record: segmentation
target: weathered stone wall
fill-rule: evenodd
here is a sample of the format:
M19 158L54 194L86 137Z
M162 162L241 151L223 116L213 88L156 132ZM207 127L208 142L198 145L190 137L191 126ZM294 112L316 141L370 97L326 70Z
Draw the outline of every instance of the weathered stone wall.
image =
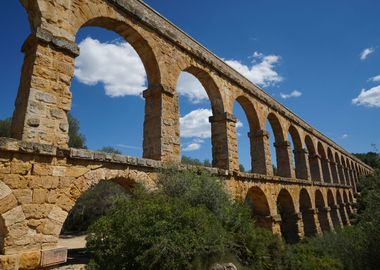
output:
M41 254L50 250L55 250L62 226L69 212L79 197L92 186L102 180L113 181L128 189L139 183L150 189L154 189L158 171L165 164L154 160L137 158L114 154L109 154L84 150L60 148L49 145L38 144L9 139L0 138L0 255L0 269L34 269L41 264ZM251 198L254 207L267 206L266 212L257 217L258 224L280 234L288 233L284 223L296 224L290 231L299 238L305 235L304 226L315 225L316 233L320 232L319 218L322 212L326 214L328 230L332 230L350 222L348 217L354 199L352 187L347 185L317 182L272 176L242 173L213 168L205 168L213 174L224 178L226 187L232 197L243 201ZM282 202L289 209L289 213L280 213L277 204L282 193L287 194L290 200ZM300 196L302 190L308 194L310 204L306 206ZM316 193L321 192L324 202L317 206ZM179 169L188 169L197 167L179 165ZM262 192L262 197L252 195L252 191ZM312 221L305 219L307 213L312 213ZM328 200L328 192L332 193L332 201ZM339 209L339 213L331 213L334 209Z

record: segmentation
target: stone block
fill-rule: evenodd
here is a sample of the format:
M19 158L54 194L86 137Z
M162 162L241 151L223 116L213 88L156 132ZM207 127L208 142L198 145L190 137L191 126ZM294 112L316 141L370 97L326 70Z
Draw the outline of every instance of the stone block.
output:
M13 270L18 269L19 264L18 259L19 259L18 255L0 255L0 269L3 270Z
M30 204L32 201L32 190L28 189L19 189L14 191L14 194L19 204Z
M21 254L19 264L20 270L29 270L38 268L40 264L41 254L41 252L39 251L33 251L31 252L26 252Z
M55 248L57 249L45 250L41 251L41 265L42 267L46 267L53 266L58 264L65 263L67 259L67 248Z
M54 206L50 213L49 212L48 218L52 220L61 224L63 224L68 214L69 213L65 211L60 208L61 207Z
M36 204L42 204L46 202L47 202L48 194L48 190L46 189L34 189L33 192L33 203Z
M21 222L25 220L25 216L21 205L10 210L2 215L6 226L10 226L18 222Z

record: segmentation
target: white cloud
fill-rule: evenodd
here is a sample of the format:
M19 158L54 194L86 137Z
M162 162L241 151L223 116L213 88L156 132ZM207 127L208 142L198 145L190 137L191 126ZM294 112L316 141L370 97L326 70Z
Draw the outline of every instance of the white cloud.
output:
M281 98L284 99L293 98L302 96L302 93L299 91L295 90L293 91L289 94L286 94L280 93Z
M189 144L185 147L182 149L182 151L187 152L199 150L201 148L201 144L199 143L191 143Z
M374 82L379 82L380 80L380 75L379 75L372 77L368 80Z
M236 124L236 129L242 128L243 127L243 123L238 120Z
M227 65L228 64L248 79L254 83L264 87L268 86L273 85L282 81L283 79L274 69L279 62L281 57L274 55L266 55L266 56L259 52L255 52L252 57L253 59L252 66L248 66L243 64L239 61L235 60L226 60Z
M372 47L368 48L367 48L362 51L360 55L360 59L363 61L368 58L369 55L371 54L376 50Z
M380 107L380 85L377 86L367 90L363 89L362 88L361 92L358 97L352 100L352 103L356 105L361 105L369 107Z
M191 74L187 72L182 72L179 77L177 84L177 90L179 94L184 96L188 98L192 103L199 103L204 100L208 100L208 96L206 91L198 79Z
M348 138L348 134L343 134L341 137L341 139L345 139Z
M75 77L81 82L87 85L95 85L103 82L106 95L113 97L117 97L129 95L139 95L142 91L146 89L146 73L143 65L138 55L131 45L125 42L111 43L102 43L98 40L88 37L79 44L81 51L80 56L76 59L75 70Z
M192 111L186 115L180 118L180 127L181 137L186 138L196 137L199 138L211 138L211 126L209 122L209 118L212 114L211 110L205 109L197 109Z

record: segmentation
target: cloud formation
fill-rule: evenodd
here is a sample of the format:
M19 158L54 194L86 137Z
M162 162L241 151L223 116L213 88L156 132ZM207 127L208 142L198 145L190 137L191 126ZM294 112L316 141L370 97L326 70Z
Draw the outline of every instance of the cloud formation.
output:
M348 138L348 134L343 134L341 137L341 139L345 139Z
M212 114L211 110L207 109L197 109L192 111L186 115L180 118L180 131L181 137L186 138L190 138L194 137L199 138L211 138L211 126L209 122L209 118Z
M208 96L206 91L203 86L198 79L191 74L187 72L182 72L179 77L178 79L177 86L177 90L179 94L184 96L188 98L192 103L199 103L205 100L208 100Z
M199 143L191 143L187 145L183 148L182 147L182 151L187 152L195 151L200 149L201 148L201 144Z
M380 107L380 85L377 86L367 90L363 89L362 88L361 92L358 97L352 100L352 103L359 106L374 107Z
M372 77L368 80L374 82L379 82L380 80L380 75L379 75Z
M360 59L363 61L367 59L369 55L373 53L376 50L372 47L368 48L367 48L362 51L360 55Z
M131 45L125 42L113 43L102 43L95 39L88 37L82 41L79 45L81 52L80 56L76 59L75 70L75 77L82 83L89 85L95 85L99 83L104 84L105 94L111 97L119 97L129 95L139 95L142 91L146 89L146 73L143 65L138 55Z
M289 94L280 93L281 98L284 99L294 98L302 96L302 92L295 90L293 91Z
M253 59L251 66L244 65L240 61L236 60L226 60L227 65L228 64L252 82L259 85L263 87L268 87L266 86L274 85L284 80L275 70L276 65L280 62L280 57L275 55L264 55L258 52L255 52L252 57Z

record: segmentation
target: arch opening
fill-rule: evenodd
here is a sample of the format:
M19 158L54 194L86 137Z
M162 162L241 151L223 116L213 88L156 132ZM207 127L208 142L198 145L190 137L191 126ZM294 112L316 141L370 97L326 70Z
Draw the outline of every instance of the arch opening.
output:
M80 128L86 138L85 145L70 145L76 148L88 148L106 152L140 157L144 156L143 150L145 107L145 103L141 93L150 86L158 83L160 79L160 73L153 53L147 42L135 31L125 23L106 18L95 18L85 23L77 32L76 39L82 52L75 62L74 80L72 80L70 88L73 96L71 114L80 121ZM114 117L123 114L123 118ZM69 129L70 139L72 133Z
M341 219L343 225L347 225L348 223L348 218L346 214L345 207L344 208L342 197L339 191L337 191L336 196L337 204L339 207L339 212Z
M251 213L252 217L256 222L256 224L260 227L272 230L272 218L270 212L269 206L266 195L265 194L261 189L257 187L252 187L248 192L245 200L245 204L251 209Z
M323 178L323 182L329 183L333 182L331 180L330 170L329 166L328 161L325 150L321 142L318 142L318 153L321 159L322 174Z
M217 140L216 134L220 134L226 131L217 123L210 123L212 118L217 115L222 115L224 111L222 99L217 86L209 74L205 71L192 66L183 70L179 75L177 82L176 88L179 95L179 113L181 156L182 163L189 163L193 165L214 166L218 166L217 161L217 157L218 153L214 146L218 143L213 141ZM206 152L205 149L211 149Z
M336 161L335 162L334 157L332 151L330 147L328 147L327 154L330 166L332 179L332 182L337 184L338 183L339 183L338 173Z
M300 239L299 235L298 222L298 216L295 211L293 200L290 194L286 189L282 189L279 194L277 198L277 209L278 213L281 217L281 222L280 226L282 235L287 243L297 243Z
M129 200L131 192L135 185L135 182L124 178L116 178L111 180L101 180L95 185L90 187L79 196L71 209L67 214L66 218L62 222L62 226L59 235L58 245L63 246L68 248L69 258L67 265L76 264L78 259L85 261L82 263L88 263L87 258L81 258L77 251L78 250L86 250L86 242L85 238L88 232L89 227L102 217L110 213L115 208L117 200Z
M317 190L315 194L315 201L316 207L318 210L318 218L322 232L329 231L331 230L328 218L328 212L325 206L325 202L322 194L321 191Z
M260 130L260 126L258 117L255 108L252 103L248 98L243 96L239 96L234 103L233 109L234 115L237 119L236 128L237 145L239 162L245 169L244 171L241 166L239 171L254 172L260 171L256 168L256 164L255 160L259 159L263 159L264 154L260 152L256 142L255 134ZM259 164L264 163L262 160Z
M289 128L288 134L289 142L291 138L292 144L292 154L293 160L292 164L294 165L295 175L297 179L308 179L308 173L307 166L302 143L301 138L297 129L292 125Z
M330 190L328 190L327 194L328 206L329 206L331 210L330 213L332 222L335 229L340 229L341 227L341 220L339 219L338 208L335 202L332 191Z
M266 123L266 128L269 132L269 139L271 155L271 159L273 166L273 174L279 176L287 177L291 177L291 166L289 154L289 142L285 141L283 129L279 120L274 113L269 113Z
M315 222L314 215L314 211L313 211L311 199L306 189L303 188L300 193L299 202L300 200L300 212L302 213L302 217L304 228L304 230L305 236L309 237L313 236L317 234L317 228Z
M314 144L310 136L308 134L305 138L305 143L307 148L308 154L308 159L310 171L310 176L312 181L320 181L321 179L319 164L318 156L315 150Z

